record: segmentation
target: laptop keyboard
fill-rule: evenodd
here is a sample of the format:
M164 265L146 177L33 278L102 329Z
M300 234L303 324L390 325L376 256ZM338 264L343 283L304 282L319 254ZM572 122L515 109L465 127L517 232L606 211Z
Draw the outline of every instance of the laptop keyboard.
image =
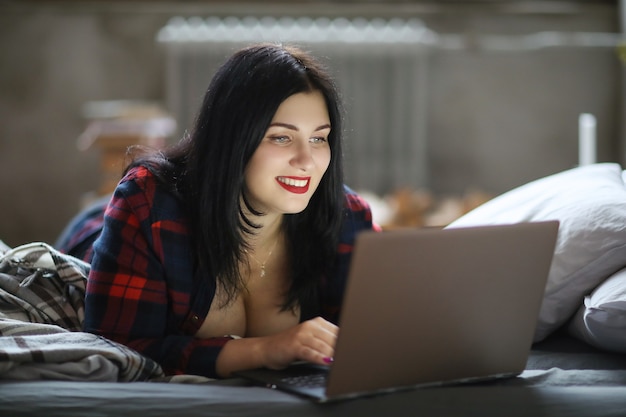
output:
M316 373L314 374L302 375L286 377L281 379L281 382L294 386L302 388L317 388L326 386L327 373Z

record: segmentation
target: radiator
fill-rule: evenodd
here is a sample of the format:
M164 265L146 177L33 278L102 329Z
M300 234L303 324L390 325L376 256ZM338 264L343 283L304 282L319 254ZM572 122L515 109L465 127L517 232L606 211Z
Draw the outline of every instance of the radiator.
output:
M428 90L427 86L429 45L433 42L434 35L418 20L348 19L268 18L185 18L177 17L172 19L158 32L157 41L164 46L166 61L166 105L183 130L191 126L204 93L214 72L235 49L254 42L264 41L296 44L312 52L328 66L337 83L346 109L344 158L346 169L346 182L353 188L383 194L399 187L428 188L427 134L426 130Z

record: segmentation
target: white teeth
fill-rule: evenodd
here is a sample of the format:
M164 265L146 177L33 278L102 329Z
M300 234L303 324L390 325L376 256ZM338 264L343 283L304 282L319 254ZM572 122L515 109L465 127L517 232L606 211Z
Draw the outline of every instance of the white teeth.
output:
M307 180L298 180L290 178L279 177L278 180L290 186L299 187L305 187L307 183Z

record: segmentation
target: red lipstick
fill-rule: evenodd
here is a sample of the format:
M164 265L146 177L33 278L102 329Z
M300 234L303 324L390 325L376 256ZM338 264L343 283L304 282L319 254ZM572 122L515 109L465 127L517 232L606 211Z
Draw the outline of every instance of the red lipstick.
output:
M310 181L310 177L293 177L277 177L276 179L279 185L289 192L296 194L302 194L306 193L309 189Z

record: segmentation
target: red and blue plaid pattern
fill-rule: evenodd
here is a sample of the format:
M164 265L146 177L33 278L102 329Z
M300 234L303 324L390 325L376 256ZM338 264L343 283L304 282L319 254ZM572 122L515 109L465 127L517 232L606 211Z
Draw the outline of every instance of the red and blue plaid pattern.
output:
M87 287L85 329L129 346L158 362L167 374L191 374L216 377L215 364L217 356L229 337L202 339L194 337L207 314L215 293L215 278L200 277L194 268L189 232L183 205L177 198L161 187L147 169L140 167L130 170L118 186L105 213L103 230L93 247L93 258ZM338 249L338 264L334 274L320 282L320 310L327 319L333 321L337 319L355 237L362 230L375 229L368 204L346 186L346 212Z

